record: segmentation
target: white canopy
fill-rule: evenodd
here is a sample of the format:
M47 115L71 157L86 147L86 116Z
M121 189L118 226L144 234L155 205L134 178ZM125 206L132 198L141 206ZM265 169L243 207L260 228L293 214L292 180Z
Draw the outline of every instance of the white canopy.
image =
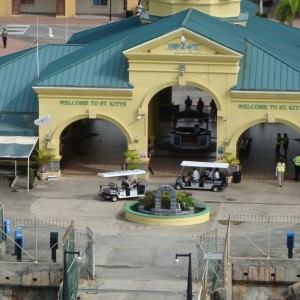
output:
M133 175L146 174L146 171L140 169L136 169L134 170L123 170L110 172L100 173L97 174L98 176L107 178L110 177L126 176Z
M205 168L219 168L226 169L230 166L229 165L228 163L208 162L204 162L188 161L187 161L182 161L181 166L184 167L188 167Z
M31 136L0 136L0 159L11 160L15 160L15 175L17 179L17 172L16 159L27 159L27 189L29 192L29 159L31 154L35 147L39 137Z

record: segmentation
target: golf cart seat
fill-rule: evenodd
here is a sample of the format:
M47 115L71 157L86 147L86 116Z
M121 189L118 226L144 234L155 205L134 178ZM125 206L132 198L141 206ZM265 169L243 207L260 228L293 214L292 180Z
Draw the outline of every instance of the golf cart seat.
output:
M116 183L110 182L108 186L109 186L110 189L114 190L118 190L118 187Z

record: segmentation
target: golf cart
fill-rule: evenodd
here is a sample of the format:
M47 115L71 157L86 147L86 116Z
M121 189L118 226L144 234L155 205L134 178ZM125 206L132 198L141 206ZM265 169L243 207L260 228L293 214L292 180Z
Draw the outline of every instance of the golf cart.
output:
M229 164L227 163L218 163L204 162L186 161L182 161L181 165L182 167L181 175L176 179L175 188L176 190L185 189L189 189L210 190L216 192L226 188L228 184L227 179L227 175ZM199 177L195 179L192 174L192 170L198 173ZM218 176L215 175L216 170L218 172Z
M118 177L122 177L122 180L120 184L116 182L109 182L108 185L100 185L100 188L98 194L100 197L106 200L110 200L114 202L120 199L127 199L136 198L145 195L145 184L140 183L137 176L141 174L146 174L146 171L137 169L135 170L124 170L111 172L99 173L97 175L103 178L109 178L114 177L115 179ZM134 178L130 183L127 178Z

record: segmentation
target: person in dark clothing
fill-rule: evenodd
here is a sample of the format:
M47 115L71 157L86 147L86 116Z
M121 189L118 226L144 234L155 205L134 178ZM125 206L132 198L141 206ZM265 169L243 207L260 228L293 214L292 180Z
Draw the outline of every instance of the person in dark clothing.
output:
M201 97L200 97L197 103L197 108L198 112L202 112L201 113L203 112L204 104L204 103Z
M282 139L282 145L284 152L284 156L286 159L287 155L287 152L289 144L289 139L286 132L285 134L284 132L284 135Z
M192 98L191 100L190 96L187 96L186 100L185 101L186 109L187 111L191 110L192 102Z
M215 103L213 99L212 99L210 103L210 109L211 107L210 113L210 117L214 120L216 119L217 113L217 108Z
M282 142L282 138L280 133L277 134L276 143L275 151L276 155L276 158L279 159L281 155L280 150Z
M8 33L5 27L1 33L1 35L3 42L3 46L5 49L7 45L7 41Z

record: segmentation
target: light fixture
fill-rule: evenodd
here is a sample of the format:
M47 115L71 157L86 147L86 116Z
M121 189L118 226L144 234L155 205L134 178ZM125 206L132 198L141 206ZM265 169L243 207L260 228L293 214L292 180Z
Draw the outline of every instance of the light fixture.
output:
M227 145L229 144L229 140L227 138L224 140L224 144Z
M139 121L140 119L141 121L142 116L141 115L137 115L136 119Z
M227 121L226 117L222 117L222 121L224 122Z
M186 69L186 67L185 63L180 63L179 66L179 71L181 76L185 73Z
M178 254L176 253L174 262L177 264L179 263L179 261L178 257L188 257L189 259L188 271L187 286L187 300L192 300L193 296L192 291L192 275L191 258L191 253L185 254Z
M137 143L139 142L139 137L137 136L134 137L134 142Z

